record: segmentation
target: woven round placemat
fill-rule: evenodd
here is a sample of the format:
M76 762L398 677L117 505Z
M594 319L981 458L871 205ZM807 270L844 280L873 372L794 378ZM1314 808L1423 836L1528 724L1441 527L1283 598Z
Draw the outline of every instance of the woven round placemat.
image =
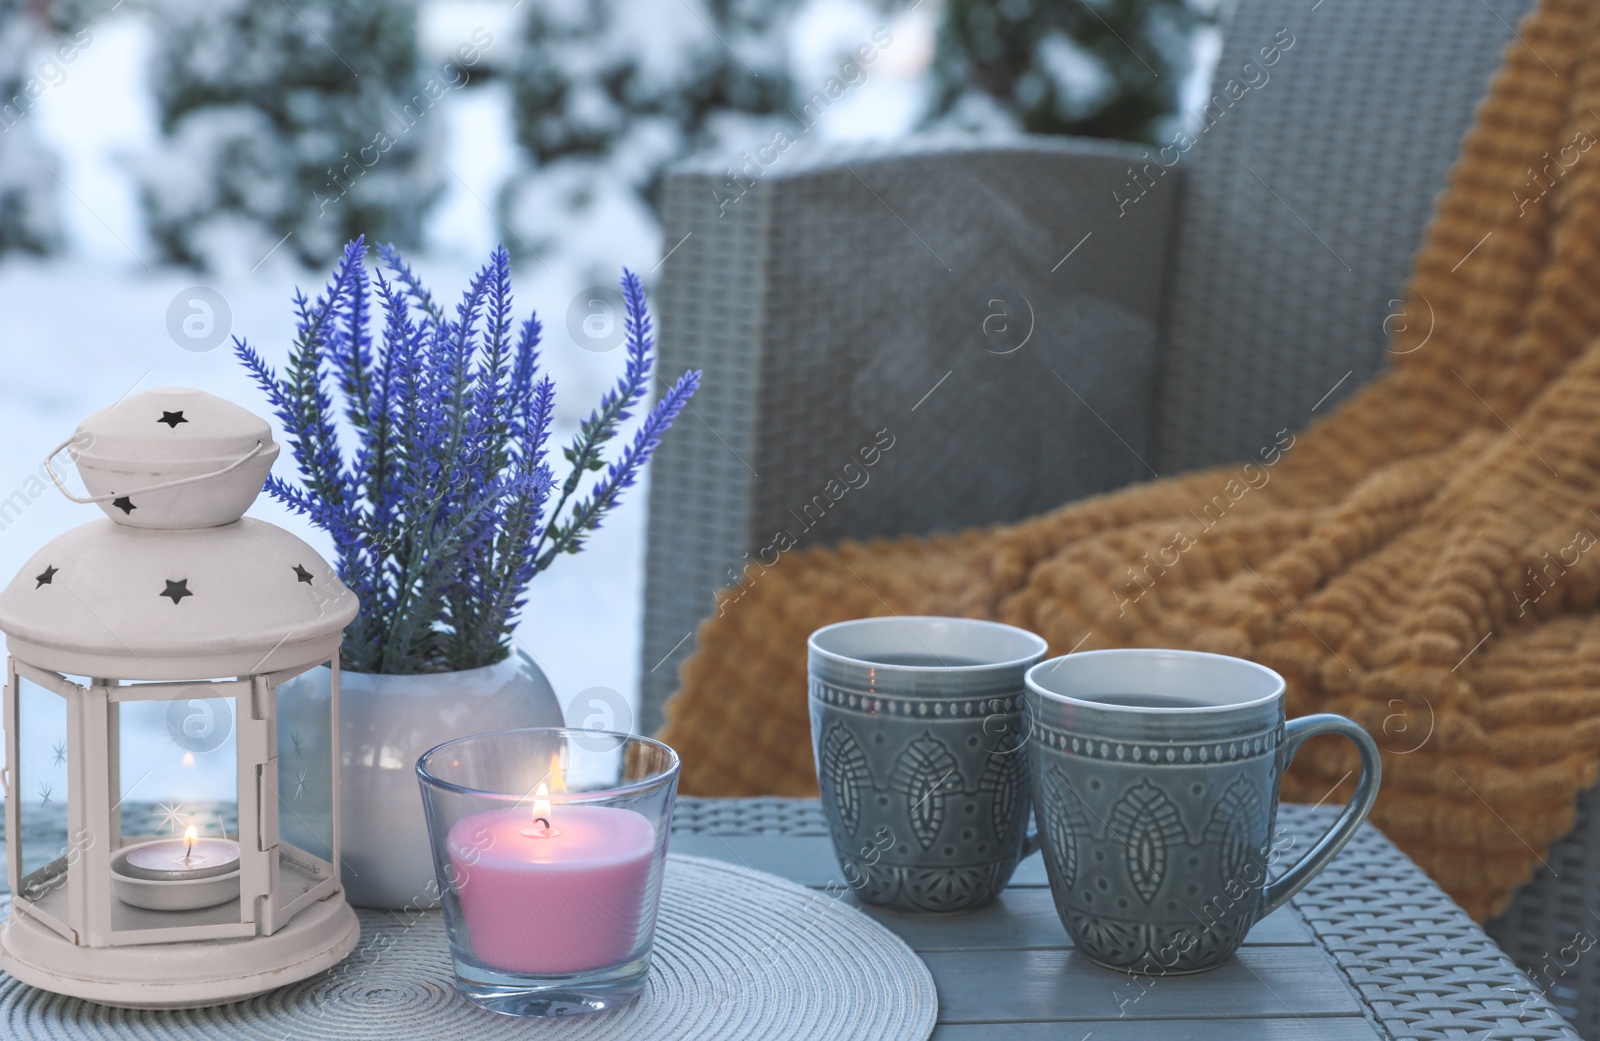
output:
M167 1012L110 1009L30 988L0 973L0 1037L21 1039L187 1041L224 1037L282 1041L366 1041L423 1041L470 1036L476 1041L534 1037L554 1041L711 1041L926 1041L936 1021L936 992L928 969L895 935L830 894L812 891L773 876L708 859L674 855L668 858L652 969L645 994L621 1010L535 1022L486 1012L455 993L441 914L361 911L362 943L343 964L324 974L244 1002L214 1008Z

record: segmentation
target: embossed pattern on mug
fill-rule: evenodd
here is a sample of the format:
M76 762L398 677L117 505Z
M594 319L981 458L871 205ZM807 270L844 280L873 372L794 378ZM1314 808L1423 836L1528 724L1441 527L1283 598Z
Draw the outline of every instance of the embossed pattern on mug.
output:
M1021 693L982 697L912 698L851 691L811 678L810 695L821 799L830 810L830 827L847 881L866 902L915 913L944 913L969 910L992 900L1009 880L1022 850L1030 806L1025 749L1017 736L1022 723ZM886 765L874 774L873 760Z
M1082 939L1083 954L1119 968L1158 973L1199 971L1217 964L1235 949L1259 914L1277 802L1272 797L1280 769L1283 725L1223 740L1185 742L1090 739L1034 721L1032 736L1044 752L1037 767L1043 846L1058 913Z

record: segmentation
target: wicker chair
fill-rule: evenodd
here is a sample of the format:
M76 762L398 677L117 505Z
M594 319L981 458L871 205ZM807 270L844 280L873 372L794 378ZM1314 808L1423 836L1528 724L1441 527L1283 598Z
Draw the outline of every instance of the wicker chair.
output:
M1339 0L1335 3L1239 0L1227 30L1205 128L1191 148L1150 149L1083 140L913 141L875 148L786 150L767 164L711 156L677 168L664 183L665 261L658 296L664 370L699 367L707 374L692 415L660 449L651 478L641 729L654 731L699 622L751 554L800 511L880 429L896 436L892 462L871 475L872 487L805 517L804 546L850 537L920 533L1016 519L1148 477L1249 456L1284 428L1302 428L1384 367L1401 284L1461 138L1529 0ZM1586 910L1600 905L1600 793L1582 799L1578 829L1549 853L1549 864L1488 930L1586 1036L1600 1038L1600 960L1591 955L1569 966L1559 952L1600 929ZM917 410L941 393L940 409Z

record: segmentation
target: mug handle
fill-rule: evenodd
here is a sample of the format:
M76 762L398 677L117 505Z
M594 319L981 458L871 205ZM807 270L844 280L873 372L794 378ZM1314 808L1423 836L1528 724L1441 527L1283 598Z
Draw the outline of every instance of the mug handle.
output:
M1313 714L1287 722L1285 730L1285 770L1305 740L1318 735L1333 733L1347 737L1355 744L1360 757L1361 775L1354 794L1334 824L1292 868L1266 887L1258 921L1279 908L1315 877L1344 846L1367 817L1377 797L1381 775L1381 763L1378 749L1372 738L1360 725L1345 717L1333 714Z

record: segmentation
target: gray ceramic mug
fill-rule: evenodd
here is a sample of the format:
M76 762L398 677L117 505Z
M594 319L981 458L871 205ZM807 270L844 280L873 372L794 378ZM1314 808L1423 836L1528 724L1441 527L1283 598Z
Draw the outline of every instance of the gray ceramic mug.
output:
M1331 860L1365 819L1377 795L1381 771L1377 746L1358 723L1326 713L1285 722L1284 679L1271 669L1243 659L1183 650L1129 649L1082 652L1040 663L1027 673L1032 783L1050 887L1059 916L1081 955L1108 967L1154 975L1206 970L1229 958L1255 923L1287 901ZM1308 849L1296 850L1290 836L1273 839L1280 778L1299 746L1309 737L1330 733L1346 736L1357 746L1362 770L1354 796L1330 830ZM1296 861L1270 884L1268 878L1279 859Z
M942 617L880 617L840 623L817 630L808 641L809 707L821 799L845 881L863 901L912 914L968 911L991 901L1006 885L1019 859L1032 849L1027 833L1030 805L1025 734L1023 730L1024 673L1048 651L1043 638L1021 629L992 622Z

